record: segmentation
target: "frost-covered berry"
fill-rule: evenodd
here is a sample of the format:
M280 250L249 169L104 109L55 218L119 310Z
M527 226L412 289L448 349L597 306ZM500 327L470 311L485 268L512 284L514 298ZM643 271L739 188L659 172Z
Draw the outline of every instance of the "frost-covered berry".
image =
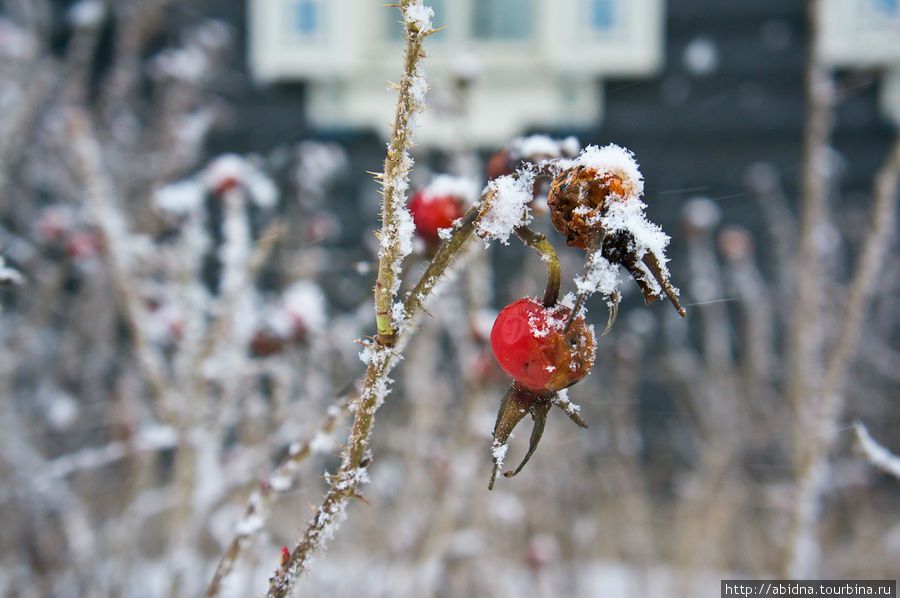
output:
M552 222L557 231L564 235L568 245L585 249L589 243L590 236L611 201L625 201L626 195L622 178L613 173L599 173L595 169L579 166L562 172L553 179L548 197L548 203Z
M409 208L413 218L417 234L427 241L436 241L439 237L439 230L451 227L453 222L464 215L465 203L461 197L448 194L435 194L427 188L416 193L410 200Z
M502 368L523 386L535 391L555 391L571 386L586 376L593 364L596 346L592 328L586 325L581 317L577 317L566 331L566 326L571 312L570 308L559 305L548 308L535 298L523 298L509 305L500 312L491 331L491 347L495 357Z

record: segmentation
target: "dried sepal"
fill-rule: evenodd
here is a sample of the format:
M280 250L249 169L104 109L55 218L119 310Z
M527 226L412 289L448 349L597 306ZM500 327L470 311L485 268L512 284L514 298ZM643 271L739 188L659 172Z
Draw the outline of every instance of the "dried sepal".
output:
M501 402L494 428L492 450L493 467L488 489L493 490L497 475L501 471L508 447L508 441L514 429L526 414L530 414L534 422L530 437L528 450L516 469L503 472L504 477L513 477L522 470L536 450L544 431L548 415L552 405L562 409L572 421L581 427L587 428L587 424L580 416L580 408L569 400L564 390L559 392L531 390L515 381L507 390Z

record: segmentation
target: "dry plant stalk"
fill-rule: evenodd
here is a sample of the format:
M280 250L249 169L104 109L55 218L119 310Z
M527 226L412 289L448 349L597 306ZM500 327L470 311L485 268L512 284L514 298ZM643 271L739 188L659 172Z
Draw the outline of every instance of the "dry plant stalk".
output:
M834 116L835 93L833 75L819 55L818 42L822 12L820 0L809 0L807 7L810 30L810 46L806 78L808 112L804 140L804 163L799 245L796 260L796 292L793 309L793 323L789 338L791 380L786 395L794 410L794 496L789 515L790 524L782 560L782 577L811 578L818 574L819 550L817 530L821 498L827 485L828 455L836 437L837 425L843 406L843 390L861 331L862 318L875 287L893 231L900 173L900 141L896 142L885 163L876 176L870 228L857 261L843 310L838 317L839 327L833 350L826 355L824 344L826 316L822 301L825 296L822 233L828 223L827 178L824 173Z

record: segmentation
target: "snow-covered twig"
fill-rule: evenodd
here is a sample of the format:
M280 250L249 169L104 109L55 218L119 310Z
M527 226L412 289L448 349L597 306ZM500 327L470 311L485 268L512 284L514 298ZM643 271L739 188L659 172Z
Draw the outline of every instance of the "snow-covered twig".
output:
M401 281L401 269L403 260L412 250L414 227L412 217L405 205L408 186L408 174L414 164L408 152L412 144L412 138L417 116L424 109L427 85L422 64L425 54L423 47L424 39L434 31L431 25L432 10L422 4L420 0L402 0L400 5L407 36L404 70L399 87L399 94L393 129L387 152L383 173L379 175L382 185L382 227L380 234L379 268L375 286L375 304L377 333L380 342L391 344L396 334L396 324L392 306Z
M314 553L322 549L344 518L347 502L358 495L358 485L368 480L365 461L375 414L390 391L390 373L400 358L398 338L398 323L408 319L410 313L394 314L393 301L400 284L402 261L411 251L414 226L411 216L405 206L405 194L408 184L407 174L413 163L408 154L416 115L423 108L427 86L421 64L424 57L423 42L425 37L433 32L430 19L434 13L419 0L402 0L399 5L405 25L407 37L404 72L401 79L395 123L382 176L382 227L380 234L379 270L375 288L375 302L377 337L363 352L368 367L359 398L353 403L354 421L337 473L330 478L331 488L299 541L270 580L268 598L281 598L288 595ZM451 239L443 241L445 245L453 243L453 237L468 236L468 232L460 233L458 227Z
M129 259L132 249L126 225L115 204L115 191L113 182L103 167L100 146L91 128L89 118L83 110L72 108L66 115L73 156L85 188L85 201L93 219L103 235L104 256L124 313L128 328L135 345L135 354L150 387L157 399L166 398L168 387L159 355L152 348L140 323L146 319L146 310L129 274Z
M260 488L252 493L243 516L236 527L234 536L217 564L214 575L205 592L205 598L212 598L218 596L223 582L230 573L242 550L253 534L263 527L268 511L268 507L277 496L292 487L300 465L304 460L317 450L322 438L327 438L337 425L345 419L349 411L347 398L343 397L330 407L326 418L310 437L301 443L291 446L288 454L271 474L260 484Z
M854 429L860 446L869 462L876 467L900 479L900 456L895 455L886 448L873 439L865 425L858 421L854 423Z

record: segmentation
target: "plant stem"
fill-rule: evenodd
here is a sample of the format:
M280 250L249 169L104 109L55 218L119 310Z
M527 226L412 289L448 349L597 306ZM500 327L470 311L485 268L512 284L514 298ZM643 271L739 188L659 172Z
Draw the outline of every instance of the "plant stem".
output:
M388 146L383 173L380 177L382 182L382 225L380 236L379 268L374 290L376 319L377 341L382 344L393 345L396 340L396 333L392 319L392 307L400 280L400 269L403 259L409 251L405 246L401 226L403 221L412 222L405 206L409 171L413 163L407 151L412 146L412 134L415 115L423 109L423 98L419 97L424 83L421 62L425 55L423 48L423 39L433 31L421 31L414 20L407 18L410 7L421 6L420 0L401 0L399 5L406 24L406 46L404 68L399 87L399 95L392 134Z
M561 266L556 252L551 243L546 239L545 235L536 233L525 226L519 226L515 231L518 237L527 245L535 249L542 255L542 259L547 263L548 273L548 279L542 306L550 308L556 305L558 299L561 281Z

